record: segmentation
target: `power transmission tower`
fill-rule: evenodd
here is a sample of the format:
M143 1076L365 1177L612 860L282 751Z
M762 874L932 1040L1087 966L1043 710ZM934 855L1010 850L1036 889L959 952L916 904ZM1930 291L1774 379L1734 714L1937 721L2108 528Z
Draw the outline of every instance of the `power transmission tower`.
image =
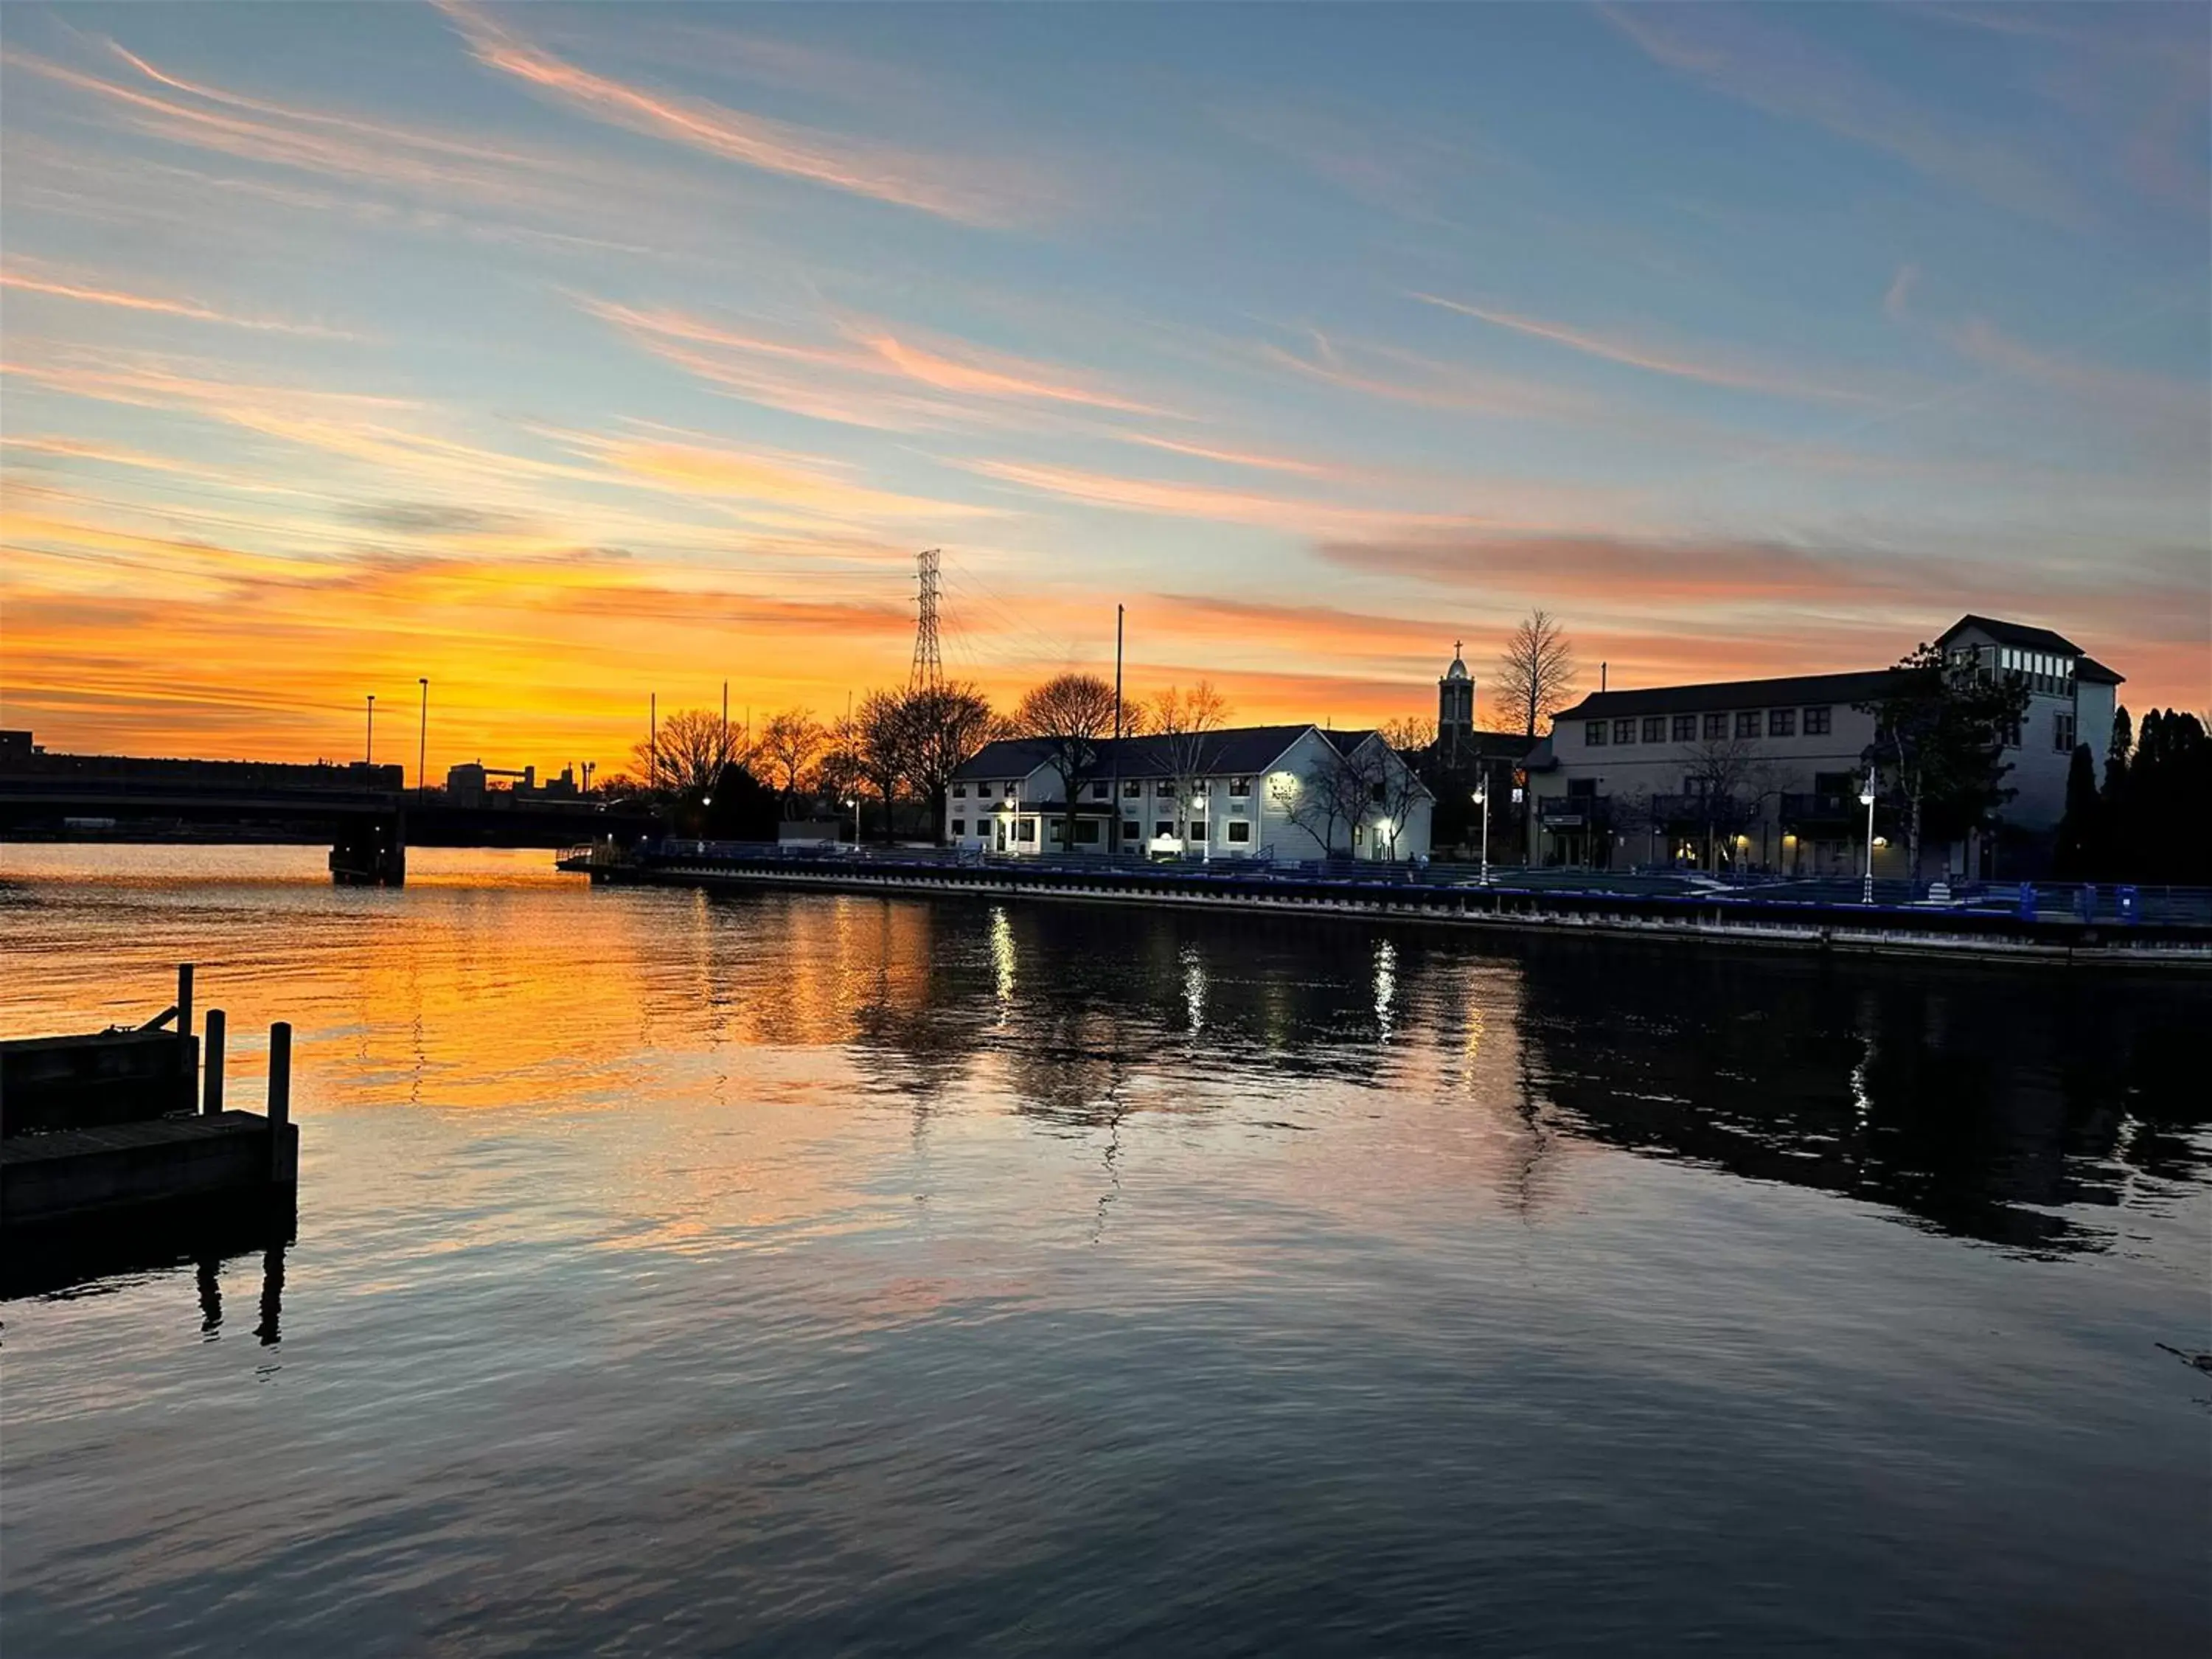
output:
M916 634L909 685L911 690L938 690L943 680L939 621L940 550L932 549L921 551L918 558L918 605Z

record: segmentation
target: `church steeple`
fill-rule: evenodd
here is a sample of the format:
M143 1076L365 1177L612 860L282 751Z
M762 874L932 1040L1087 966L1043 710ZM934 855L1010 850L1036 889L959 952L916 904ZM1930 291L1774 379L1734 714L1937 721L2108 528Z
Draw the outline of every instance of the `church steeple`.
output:
M1438 684L1437 748L1448 759L1456 756L1463 744L1471 750L1474 723L1475 687L1462 657L1462 641L1455 641L1453 659Z

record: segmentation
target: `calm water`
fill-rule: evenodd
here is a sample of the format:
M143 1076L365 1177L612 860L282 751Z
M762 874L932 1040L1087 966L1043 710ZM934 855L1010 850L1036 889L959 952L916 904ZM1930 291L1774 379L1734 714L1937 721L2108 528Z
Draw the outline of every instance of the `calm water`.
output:
M287 1250L134 1273L5 1304L0 1637L8 1655L1304 1651L2049 1653L2198 1651L2212 1636L2212 1382L2155 1346L2206 1349L2212 1159L2202 986L1553 945L1508 949L1407 928L848 897L596 890L545 872L544 854L417 854L404 893L332 890L316 849L9 848L0 898L9 1034L145 1017L187 958L237 1034L295 1022L303 1155L298 1240ZM256 1043L232 1060L234 1098L258 1104L263 1060Z

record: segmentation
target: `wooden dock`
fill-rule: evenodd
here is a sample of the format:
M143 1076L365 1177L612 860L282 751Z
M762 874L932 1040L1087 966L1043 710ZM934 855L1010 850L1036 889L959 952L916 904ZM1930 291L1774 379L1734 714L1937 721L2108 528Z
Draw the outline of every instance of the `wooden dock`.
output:
M290 1026L272 1025L266 1114L230 1109L224 1100L225 1014L217 1008L207 1012L204 1042L192 1029L192 969L179 969L178 1001L143 1027L0 1042L0 1218L12 1253L30 1244L30 1236L89 1228L113 1232L166 1218L222 1222L290 1212L297 1182L299 1133L289 1119Z

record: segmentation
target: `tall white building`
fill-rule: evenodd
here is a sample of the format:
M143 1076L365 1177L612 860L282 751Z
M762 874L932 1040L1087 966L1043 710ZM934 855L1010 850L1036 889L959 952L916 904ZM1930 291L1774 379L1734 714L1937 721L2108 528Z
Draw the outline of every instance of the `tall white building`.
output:
M955 772L948 787L943 829L947 842L962 848L1006 855L1124 851L1222 859L1311 859L1334 855L1398 862L1427 856L1433 800L1404 760L1373 731L1334 732L1310 724L1227 728L1196 738L1154 736L1100 740L1082 745L1072 815L1057 745L1041 738L994 741ZM1072 842L1062 845L1072 817Z
M1852 873L1863 867L1867 819L1858 798L1875 737L1875 720L1856 706L1881 697L1895 671L1887 670L1618 690L1594 694L1556 715L1550 737L1530 756L1529 857L1537 863L1608 866L1668 863L1719 868L1749 866L1808 874ZM2006 742L2004 786L2014 792L1998 816L2012 837L2032 848L2057 828L2073 748L2085 743L2100 762L2112 737L2119 677L2049 629L1967 615L1936 641L1954 666L2016 678L2029 692L2027 712ZM1923 847L1923 875L1983 873L1985 847ZM1877 873L1904 875L1902 847L1876 850Z

